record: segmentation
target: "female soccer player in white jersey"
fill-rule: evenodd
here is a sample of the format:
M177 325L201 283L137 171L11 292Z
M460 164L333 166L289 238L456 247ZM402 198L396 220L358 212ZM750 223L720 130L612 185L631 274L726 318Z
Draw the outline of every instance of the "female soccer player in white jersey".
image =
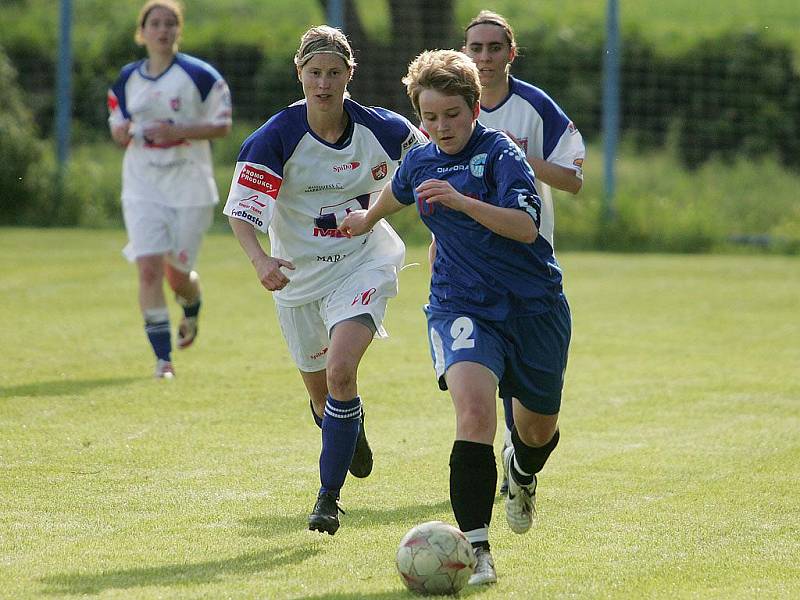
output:
M426 140L408 120L385 109L363 107L349 98L346 89L356 67L347 37L337 29L321 25L305 32L294 60L305 98L274 115L243 143L224 211L262 286L273 293L282 333L309 395L312 415L322 430L322 446L319 464L321 487L308 521L308 528L333 535L339 527L338 501L348 470L356 477L366 477L372 469L372 455L364 432L362 403L357 386L357 367L374 336L386 336L382 324L388 299L397 294L397 275L405 256L405 245L386 222L377 222L368 236L353 240L336 229L348 212L368 207L410 148ZM269 233L270 253L262 247L255 230Z
M464 29L464 44L462 49L478 66L482 85L480 122L486 126L503 131L518 143L534 170L542 203L540 235L554 247L554 209L550 186L576 195L582 187L583 167L585 148L581 134L564 112L543 90L510 75L510 68L517 54L517 45L514 33L508 21L498 13L483 10ZM512 399L506 396L503 400L506 425L504 447L509 446L513 424ZM505 479L500 489L503 494L508 490Z
M129 239L124 254L138 265L139 302L145 323L145 329L157 360L155 377L173 378L171 331L163 284L165 277L184 313L177 332L177 347L182 350L192 344L197 334L201 297L198 275L193 270L204 235L211 223L218 194L213 174L209 139L225 136L231 128L231 104L228 86L217 71L205 62L177 51L183 24L182 8L175 0L150 0L140 10L135 40L146 48L147 58L125 66L108 94L109 124L113 140L126 149L123 163L122 190L123 215Z
M478 121L481 86L477 66L462 52L443 50L424 52L411 63L404 81L413 105L433 143L413 149L370 209L350 213L339 229L347 235L359 236L370 230L379 219L415 203L423 221L435 236L438 249L433 263L429 303L425 306L432 359L440 387L450 391L456 414L456 437L450 457L450 498L456 520L475 549L478 563L469 583L480 584L497 581L488 536L497 479L493 442L496 430L496 392L514 397L515 426L511 446L503 454L504 470L509 474L510 487L506 502L506 517L513 532L523 533L531 527L537 476L558 441L557 425L571 329L570 311L562 291L562 275L551 246L538 232L541 225L541 203L535 187L533 171L516 144L502 132L484 127Z

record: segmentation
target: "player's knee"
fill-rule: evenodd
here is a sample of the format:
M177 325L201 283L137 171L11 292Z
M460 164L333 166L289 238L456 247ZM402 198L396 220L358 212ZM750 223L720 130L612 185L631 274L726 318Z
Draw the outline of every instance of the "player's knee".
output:
M473 440L480 440L488 437L492 439L496 425L496 418L490 410L483 406L477 403L470 403L460 407L457 416L457 426L459 439Z
M148 263L140 264L139 273L139 279L141 287L153 287L161 284L163 276L163 271L154 265Z
M545 446L553 437L557 428L557 423L550 424L532 423L522 427L517 423L516 425L519 437L526 445L535 448Z
M339 400L348 400L355 396L357 388L356 381L356 369L346 362L329 359L326 369L327 384L330 394L335 398Z

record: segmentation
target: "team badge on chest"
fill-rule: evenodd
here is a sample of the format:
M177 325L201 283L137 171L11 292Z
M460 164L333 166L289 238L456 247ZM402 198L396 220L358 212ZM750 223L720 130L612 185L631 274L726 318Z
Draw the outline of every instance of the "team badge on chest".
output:
M387 162L383 162L378 165L374 167L372 167L371 172L373 177L375 181L385 178L388 172Z
M181 106L181 98L179 97L175 97L170 99L170 106L173 111L177 112L180 110Z

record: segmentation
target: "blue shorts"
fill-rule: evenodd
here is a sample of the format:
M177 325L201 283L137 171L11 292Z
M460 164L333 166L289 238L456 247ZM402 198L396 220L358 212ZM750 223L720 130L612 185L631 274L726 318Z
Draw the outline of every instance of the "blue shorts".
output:
M431 354L440 389L446 390L445 374L448 368L457 362L468 361L481 364L493 371L499 382L499 392L502 397L514 396L529 410L542 414L555 414L559 412L571 333L571 316L566 298L562 295L552 309L544 313L517 317L500 322L483 320L475 317L449 312L429 305L425 305Z

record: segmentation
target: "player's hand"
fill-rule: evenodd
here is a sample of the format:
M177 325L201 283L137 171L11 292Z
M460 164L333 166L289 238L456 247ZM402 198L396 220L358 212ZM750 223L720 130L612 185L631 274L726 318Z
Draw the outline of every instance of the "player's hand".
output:
M281 271L281 266L294 271L295 267L290 261L268 256L255 260L254 265L258 278L264 288L270 291L276 291L284 288L290 281L288 277Z
M456 191L449 182L435 179L429 179L420 184L416 189L418 198L424 201L428 204L441 204L450 208L461 212L465 212L469 203L473 200Z
M338 229L342 233L348 237L364 235L372 228L372 225L367 218L367 210L362 209L349 212Z
M131 126L131 120L125 120L111 126L111 132L112 138L120 147L126 147L133 137L130 130Z
M178 141L182 141L184 137L180 127L171 121L167 120L161 120L148 123L143 127L143 134L146 140L155 145L162 145Z

